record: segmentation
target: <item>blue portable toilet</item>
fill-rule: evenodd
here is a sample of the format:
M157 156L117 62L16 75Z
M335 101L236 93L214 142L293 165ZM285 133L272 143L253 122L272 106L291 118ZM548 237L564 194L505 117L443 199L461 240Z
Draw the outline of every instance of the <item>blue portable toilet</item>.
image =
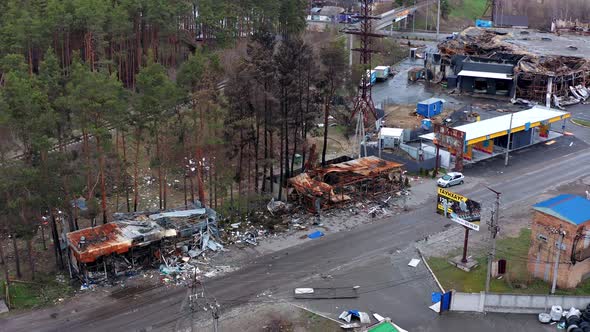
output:
M444 99L436 98L432 98L422 101L417 104L417 113L427 118L435 116L441 113L443 109L443 105L446 101Z

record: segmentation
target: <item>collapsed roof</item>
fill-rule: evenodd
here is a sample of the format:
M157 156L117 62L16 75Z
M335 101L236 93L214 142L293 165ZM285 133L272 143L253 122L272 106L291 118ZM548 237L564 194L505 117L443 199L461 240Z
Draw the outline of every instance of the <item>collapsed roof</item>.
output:
M322 197L324 206L328 203L338 203L350 200L352 194L360 192L349 188L347 192L345 188L368 181L379 179L389 182L393 182L395 173L400 172L403 166L402 164L384 160L374 156L369 156L330 165L326 167L313 169L289 179L289 183L299 195L309 200L314 200ZM385 190L389 188L382 183L373 183L373 193ZM336 188L340 192L335 192Z
M515 68L515 72L538 74L550 76L557 76L570 75L577 72L584 71L590 71L590 64L588 60L582 57L551 55L542 55L538 53L534 53L526 49L525 45L515 42L517 41L511 33L479 28L471 27L461 32L455 39L448 40L441 42L438 46L442 56L447 58L458 55L483 57L497 60L512 59L516 56L520 58ZM545 37L548 41L552 39Z
M134 247L139 247L151 244L164 238L185 237L207 230L212 231L214 236L218 236L216 214L214 210L207 208L198 208L185 210L171 211L159 213L144 212L136 213L115 213L115 221L95 227L83 229L66 234L68 245L76 258L81 263L92 263L101 257L113 254L123 254L128 252Z

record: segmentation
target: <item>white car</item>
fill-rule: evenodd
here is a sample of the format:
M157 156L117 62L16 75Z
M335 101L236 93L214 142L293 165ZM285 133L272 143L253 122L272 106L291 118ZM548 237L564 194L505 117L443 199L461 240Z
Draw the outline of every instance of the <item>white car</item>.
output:
M443 176L437 180L437 185L444 188L450 187L455 185L459 185L464 183L464 176L462 173L458 172L450 172Z

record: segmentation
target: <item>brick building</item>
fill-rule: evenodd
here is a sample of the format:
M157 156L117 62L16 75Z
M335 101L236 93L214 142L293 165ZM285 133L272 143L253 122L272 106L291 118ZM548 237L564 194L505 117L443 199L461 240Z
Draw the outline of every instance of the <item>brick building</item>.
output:
M557 284L559 288L574 288L582 281L590 276L590 236L590 200L576 195L564 194L539 203L533 206L534 212L532 227L531 242L528 257L528 270L535 277L549 282L553 281L553 270L561 232L565 231L565 235L562 243L559 261Z

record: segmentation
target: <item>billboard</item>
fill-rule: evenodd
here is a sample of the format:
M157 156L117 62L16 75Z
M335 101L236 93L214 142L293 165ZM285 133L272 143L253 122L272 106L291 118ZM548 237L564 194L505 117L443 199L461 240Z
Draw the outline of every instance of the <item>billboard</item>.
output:
M452 219L460 219L469 223L479 224L481 217L481 205L480 203L467 198L463 196L442 188L438 188L437 203L437 213L444 215ZM446 214L445 211L445 206L446 208Z
M439 124L434 123L433 126L434 138L433 143L437 146L443 147L449 150L450 153L456 156L455 166L455 170L460 171L463 167L463 155L465 147L465 143L466 133L462 131L458 130L454 128L443 126Z

